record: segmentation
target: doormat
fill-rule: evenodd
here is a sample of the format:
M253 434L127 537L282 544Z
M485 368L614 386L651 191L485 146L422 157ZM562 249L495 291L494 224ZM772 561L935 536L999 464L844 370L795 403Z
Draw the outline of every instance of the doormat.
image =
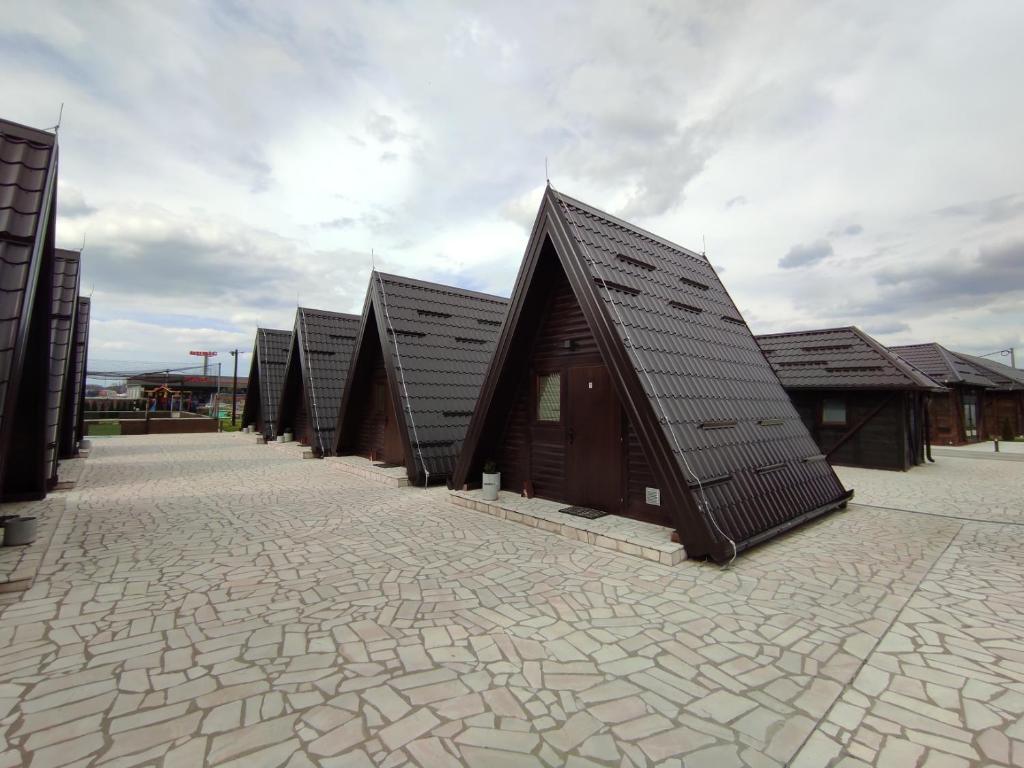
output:
M608 513L596 509L578 506L571 506L558 510L562 513L568 514L579 517L593 520L607 515Z
M400 464L386 463L374 463L373 466L377 468L388 469L394 468L398 468L404 466Z

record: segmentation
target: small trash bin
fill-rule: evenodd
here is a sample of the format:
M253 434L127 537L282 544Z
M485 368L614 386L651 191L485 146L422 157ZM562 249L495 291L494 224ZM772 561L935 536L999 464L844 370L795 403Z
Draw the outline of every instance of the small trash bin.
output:
M4 531L3 546L19 546L33 543L37 535L37 525L38 521L36 517L18 517L7 519L3 524Z

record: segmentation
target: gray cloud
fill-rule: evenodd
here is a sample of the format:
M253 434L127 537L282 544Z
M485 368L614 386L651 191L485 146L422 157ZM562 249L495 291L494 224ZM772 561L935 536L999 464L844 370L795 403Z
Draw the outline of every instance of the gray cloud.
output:
M1024 195L1018 194L1011 194L989 199L972 201L937 209L934 213L941 218L967 217L975 218L988 223L997 223L1011 220L1024 215Z
M857 223L851 223L851 224L835 227L828 232L828 236L833 238L844 237L855 237L864 233L864 226Z
M366 125L368 133L382 143L390 143L397 139L399 135L397 124L394 118L388 115L372 112L367 118Z
M739 206L747 205L748 201L746 197L742 195L737 196L733 197L726 201L725 206L727 209Z
M62 217L73 218L85 217L94 213L99 209L87 203L84 195L80 189L60 182L57 197L58 215Z
M873 276L878 292L866 301L849 304L848 313L866 315L927 309L933 311L940 308L945 311L974 308L985 302L1024 296L1024 239L983 246L971 257L955 251L939 262L912 268L882 269ZM1024 309L1019 300L1016 304L1018 310Z
M909 331L911 326L907 323L902 321L883 321L870 323L864 325L864 331L873 335L879 335L894 334Z
M322 222L318 225L324 229L346 229L356 224L356 219L349 217L341 217L328 221Z
M812 243L794 245L789 250L778 262L779 268L788 269L813 265L833 255L833 247L827 240L821 239Z

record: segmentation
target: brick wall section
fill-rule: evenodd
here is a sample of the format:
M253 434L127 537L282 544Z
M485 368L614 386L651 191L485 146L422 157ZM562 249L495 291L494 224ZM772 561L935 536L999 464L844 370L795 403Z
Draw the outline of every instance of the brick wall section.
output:
M141 419L125 419L119 420L122 435L166 434L209 433L217 432L217 421L212 418L191 418ZM88 434L90 424L95 422L86 421L86 433Z

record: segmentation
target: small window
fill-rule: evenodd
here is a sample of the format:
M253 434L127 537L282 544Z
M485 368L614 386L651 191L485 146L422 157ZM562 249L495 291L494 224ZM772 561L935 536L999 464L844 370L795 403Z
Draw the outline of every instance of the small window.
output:
M822 406L822 424L829 425L845 425L847 421L845 400L841 398L824 398Z
M561 401L560 373L556 372L537 376L537 422L560 423L561 415Z

